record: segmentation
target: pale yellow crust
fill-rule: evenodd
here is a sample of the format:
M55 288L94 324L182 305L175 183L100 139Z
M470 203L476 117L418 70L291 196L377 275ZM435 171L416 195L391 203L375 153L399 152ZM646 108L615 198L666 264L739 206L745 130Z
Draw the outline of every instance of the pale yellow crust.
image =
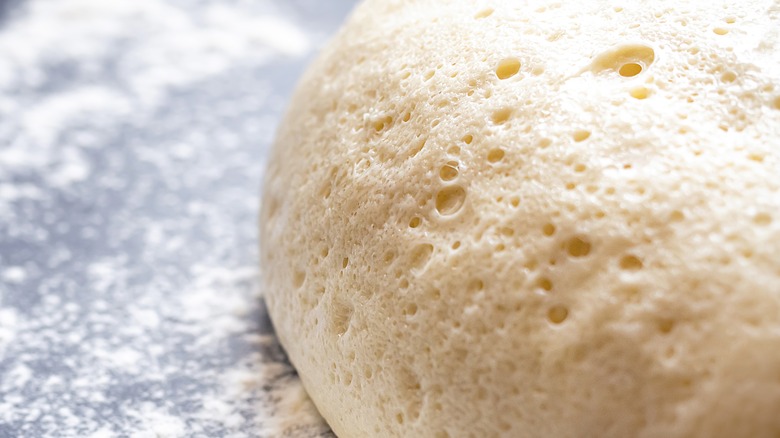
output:
M265 295L276 330L313 401L339 437L777 437L780 430L780 4L776 1L513 1L366 0L303 77L269 158L260 228Z

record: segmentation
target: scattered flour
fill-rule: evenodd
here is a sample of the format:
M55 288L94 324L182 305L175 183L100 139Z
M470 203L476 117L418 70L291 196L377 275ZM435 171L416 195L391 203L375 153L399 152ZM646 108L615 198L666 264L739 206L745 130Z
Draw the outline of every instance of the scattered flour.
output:
M31 0L23 16L7 24L0 32L0 105L0 117L5 125L2 129L15 131L0 152L0 173L24 174L43 168L50 170L46 175L55 186L87 180L91 171L85 151L86 147L105 144L105 134L115 127L117 121L135 114L152 112L165 102L171 92L224 72L242 62L258 65L269 61L280 55L299 56L307 54L310 48L309 37L296 26L267 11L263 14L247 14L245 7L213 3L200 6L192 2L167 2L160 0L105 2L93 0ZM85 145L77 141L61 142L64 129L88 122L97 137ZM0 202L18 194L6 192ZM68 87L57 87L60 82L69 79ZM53 87L62 88L53 92L41 92Z
M285 437L330 436L275 339L258 291L255 219L263 152L272 135L286 96L275 89L273 66L284 60L302 61L331 29L319 29L293 18L285 2L177 0L112 1L92 0L30 0L7 12L0 26L0 380L0 437Z

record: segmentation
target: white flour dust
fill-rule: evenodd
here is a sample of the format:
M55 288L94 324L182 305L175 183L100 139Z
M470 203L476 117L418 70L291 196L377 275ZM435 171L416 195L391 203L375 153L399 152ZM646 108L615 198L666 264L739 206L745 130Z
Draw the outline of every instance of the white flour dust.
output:
M293 74L330 30L312 30L279 1L143 0L28 0L6 14L0 27L0 383L0 437L303 437L330 436L276 341L264 311L257 283L255 220L264 155L289 90L278 93L276 82L291 75L275 66L297 63Z
M44 168L49 170L46 176L53 184L62 185L85 180L91 170L82 150L100 145L101 139L97 133L63 143L60 137L66 127L87 123L93 128L109 130L120 120L150 112L163 103L170 92L223 72L243 61L258 64L270 61L278 55L299 56L306 54L310 47L308 36L293 24L269 13L262 15L247 15L245 8L217 3L175 5L164 1L33 0L28 2L26 14L5 26L0 35L0 115L4 129L15 131L11 142L0 149L0 172L21 172ZM64 66L73 79L67 88L44 92L55 78L59 80L63 72L51 73ZM0 201L25 194L6 184L0 187Z

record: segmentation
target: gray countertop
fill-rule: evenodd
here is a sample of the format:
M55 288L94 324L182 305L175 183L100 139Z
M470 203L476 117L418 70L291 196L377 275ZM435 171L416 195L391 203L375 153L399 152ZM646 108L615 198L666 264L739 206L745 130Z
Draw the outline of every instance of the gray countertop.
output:
M226 437L331 436L307 398L276 340L264 310L258 283L256 220L264 159L282 110L303 67L351 9L354 1L278 0L13 0L0 2L0 437L148 437L213 436Z

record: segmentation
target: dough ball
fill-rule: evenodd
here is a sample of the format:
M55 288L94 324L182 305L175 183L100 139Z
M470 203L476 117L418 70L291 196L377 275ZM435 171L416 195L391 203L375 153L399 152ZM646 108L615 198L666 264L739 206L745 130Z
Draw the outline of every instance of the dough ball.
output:
M780 4L776 1L530 1L365 0L300 81L268 163L260 225L266 301L279 336L313 401L339 437L776 437L780 432Z

